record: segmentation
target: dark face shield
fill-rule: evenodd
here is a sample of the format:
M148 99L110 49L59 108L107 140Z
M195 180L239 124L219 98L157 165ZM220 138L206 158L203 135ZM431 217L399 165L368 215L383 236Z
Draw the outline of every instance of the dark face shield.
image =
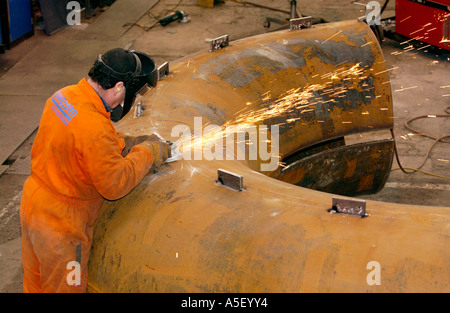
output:
M134 105L134 103L139 101L140 97L141 98L149 92L153 86L148 83L145 83L143 87L135 93L133 92L128 92L128 90L126 90L124 102L112 110L111 115L111 120L114 122L118 122L121 118L127 114Z
M123 105L120 105L115 108L111 114L111 119L114 123L118 121L129 112L139 92L143 95L142 92L148 90L148 87L156 87L158 80L158 74L155 62L151 57L144 53L131 50L130 51L136 59L136 70L132 73L118 73L113 70L102 61L101 57L100 55L94 66L99 66L104 73L124 82L124 85L126 89L125 97Z

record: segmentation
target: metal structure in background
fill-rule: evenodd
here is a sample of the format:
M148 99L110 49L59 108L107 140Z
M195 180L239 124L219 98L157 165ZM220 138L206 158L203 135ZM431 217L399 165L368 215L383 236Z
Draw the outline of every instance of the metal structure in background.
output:
M431 292L449 292L449 228L450 208L394 204L372 201L361 203L332 200L338 195L293 185L299 183L320 185L335 191L351 186L350 191L367 192L381 187L392 162L392 140L386 139L372 140L373 131L389 132L393 125L393 112L388 70L377 39L367 24L356 21L342 21L294 31L283 30L234 41L220 50L199 52L171 63L170 73L142 100L147 108L140 117L127 116L117 124L118 131L135 136L157 133L188 151L180 142L181 137L192 143L190 130L195 132L196 118L201 118L204 131L212 128L218 133L226 126L249 124L259 129L270 129L266 136L244 136L246 158L194 158L197 152L206 153L209 141L200 136L200 150L193 151L193 157L169 163L147 177L127 196L117 201L105 202L95 226L89 269L88 291L93 292ZM259 153L256 159L249 158L253 150L251 143L268 148L277 163L274 170L261 170L271 159ZM380 263L381 284L371 284L368 264ZM218 185L218 170L231 186L246 187L239 192ZM352 145L347 139L352 134L366 140ZM224 147L229 143L219 140L215 148ZM239 149L234 149L234 156L239 155Z
M395 5L395 17L386 18L382 20L382 26L385 36L401 42L410 44L419 42L423 43L423 49L431 45L440 49L450 51L450 0L396 0ZM386 0L385 7L389 0Z
M91 10L95 9L97 7L103 8L106 5L110 6L116 1L114 0L85 0L80 2L84 4L85 12L85 17L86 19L90 19L91 17Z
M0 53L10 49L22 39L32 36L34 33L32 22L32 17L31 2L28 0L0 0Z
M267 17L263 27L270 28L272 23L280 25L271 31L276 31L288 28L290 30L310 27L313 24L325 23L326 21L321 18L314 18L310 16L303 16L297 6L297 1L291 0L290 3L290 18L287 20L281 20L277 18ZM259 5L251 3L251 5Z
M415 38L416 40L431 44L442 49L450 50L450 0L426 0L422 1L404 0L396 0L395 18L396 26L396 33L409 38Z

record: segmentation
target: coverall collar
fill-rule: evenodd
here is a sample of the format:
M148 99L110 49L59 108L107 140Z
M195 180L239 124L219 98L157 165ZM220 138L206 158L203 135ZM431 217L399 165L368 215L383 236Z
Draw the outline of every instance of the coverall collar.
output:
M106 111L111 113L113 110L108 104L101 96L96 90L97 95L101 98L99 99L101 99L106 110Z
M98 111L108 118L110 118L111 113L109 112L108 111L105 105L106 103L95 90L87 81L85 78L84 78L79 81L78 86L83 93L89 98L90 98L91 102L97 111Z

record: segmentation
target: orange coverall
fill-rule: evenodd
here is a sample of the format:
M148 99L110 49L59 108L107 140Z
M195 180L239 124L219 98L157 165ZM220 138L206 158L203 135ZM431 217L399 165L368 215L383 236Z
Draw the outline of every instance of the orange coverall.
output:
M125 144L113 127L110 117L97 93L86 80L82 79L78 84L63 88L47 100L40 123L39 129L31 151L31 173L24 185L20 211L22 235L22 257L24 273L23 286L24 292L85 292L87 281L87 267L93 235L93 225L104 199L114 200L123 197L133 189L149 171L154 160L153 152L145 145L135 145L125 159L121 154ZM81 279L78 284L75 278L77 268L72 261L78 261Z

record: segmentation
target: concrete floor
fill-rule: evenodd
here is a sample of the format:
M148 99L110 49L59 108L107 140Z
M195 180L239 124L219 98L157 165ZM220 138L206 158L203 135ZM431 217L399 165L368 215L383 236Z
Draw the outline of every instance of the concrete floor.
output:
M66 85L75 83L85 75L97 54L114 47L128 48L147 52L154 57L158 65L166 61L171 61L194 52L208 49L207 39L229 34L231 41L266 32L263 26L266 17L287 18L288 14L229 1L213 8L197 7L197 0L151 0L118 0L110 7L96 11L96 15L79 26L65 29L49 37L40 32L0 56L0 143L1 149L0 182L0 292L22 292L22 276L20 242L19 208L23 183L29 174L30 151L45 100L56 90ZM439 54L415 50L404 52L404 45L386 38L382 47L388 68L399 67L390 72L394 106L395 130L401 163L405 167L415 167L420 164L433 140L420 136L411 136L409 130L404 127L405 121L419 115L444 114L444 110L450 106L449 96L450 88L442 88L450 85L450 53ZM407 175L396 169L391 174L384 189L377 194L363 197L368 199L399 203L439 206L450 206L450 180L418 173ZM329 22L356 18L362 16L361 7L342 0L316 0L311 4L304 1L297 1L301 14L324 18ZM431 153L422 170L450 177L450 144L438 143ZM148 26L153 24L156 16L163 16L176 7L188 13L191 21L185 24L173 23L165 27L157 26L149 31L136 27L122 27L123 23L134 22ZM430 118L413 122L420 131L430 133L437 137L450 133L450 124L446 118ZM253 2L279 9L290 11L290 1L263 0ZM382 17L394 16L394 1L390 2ZM394 160L393 168L399 167Z

